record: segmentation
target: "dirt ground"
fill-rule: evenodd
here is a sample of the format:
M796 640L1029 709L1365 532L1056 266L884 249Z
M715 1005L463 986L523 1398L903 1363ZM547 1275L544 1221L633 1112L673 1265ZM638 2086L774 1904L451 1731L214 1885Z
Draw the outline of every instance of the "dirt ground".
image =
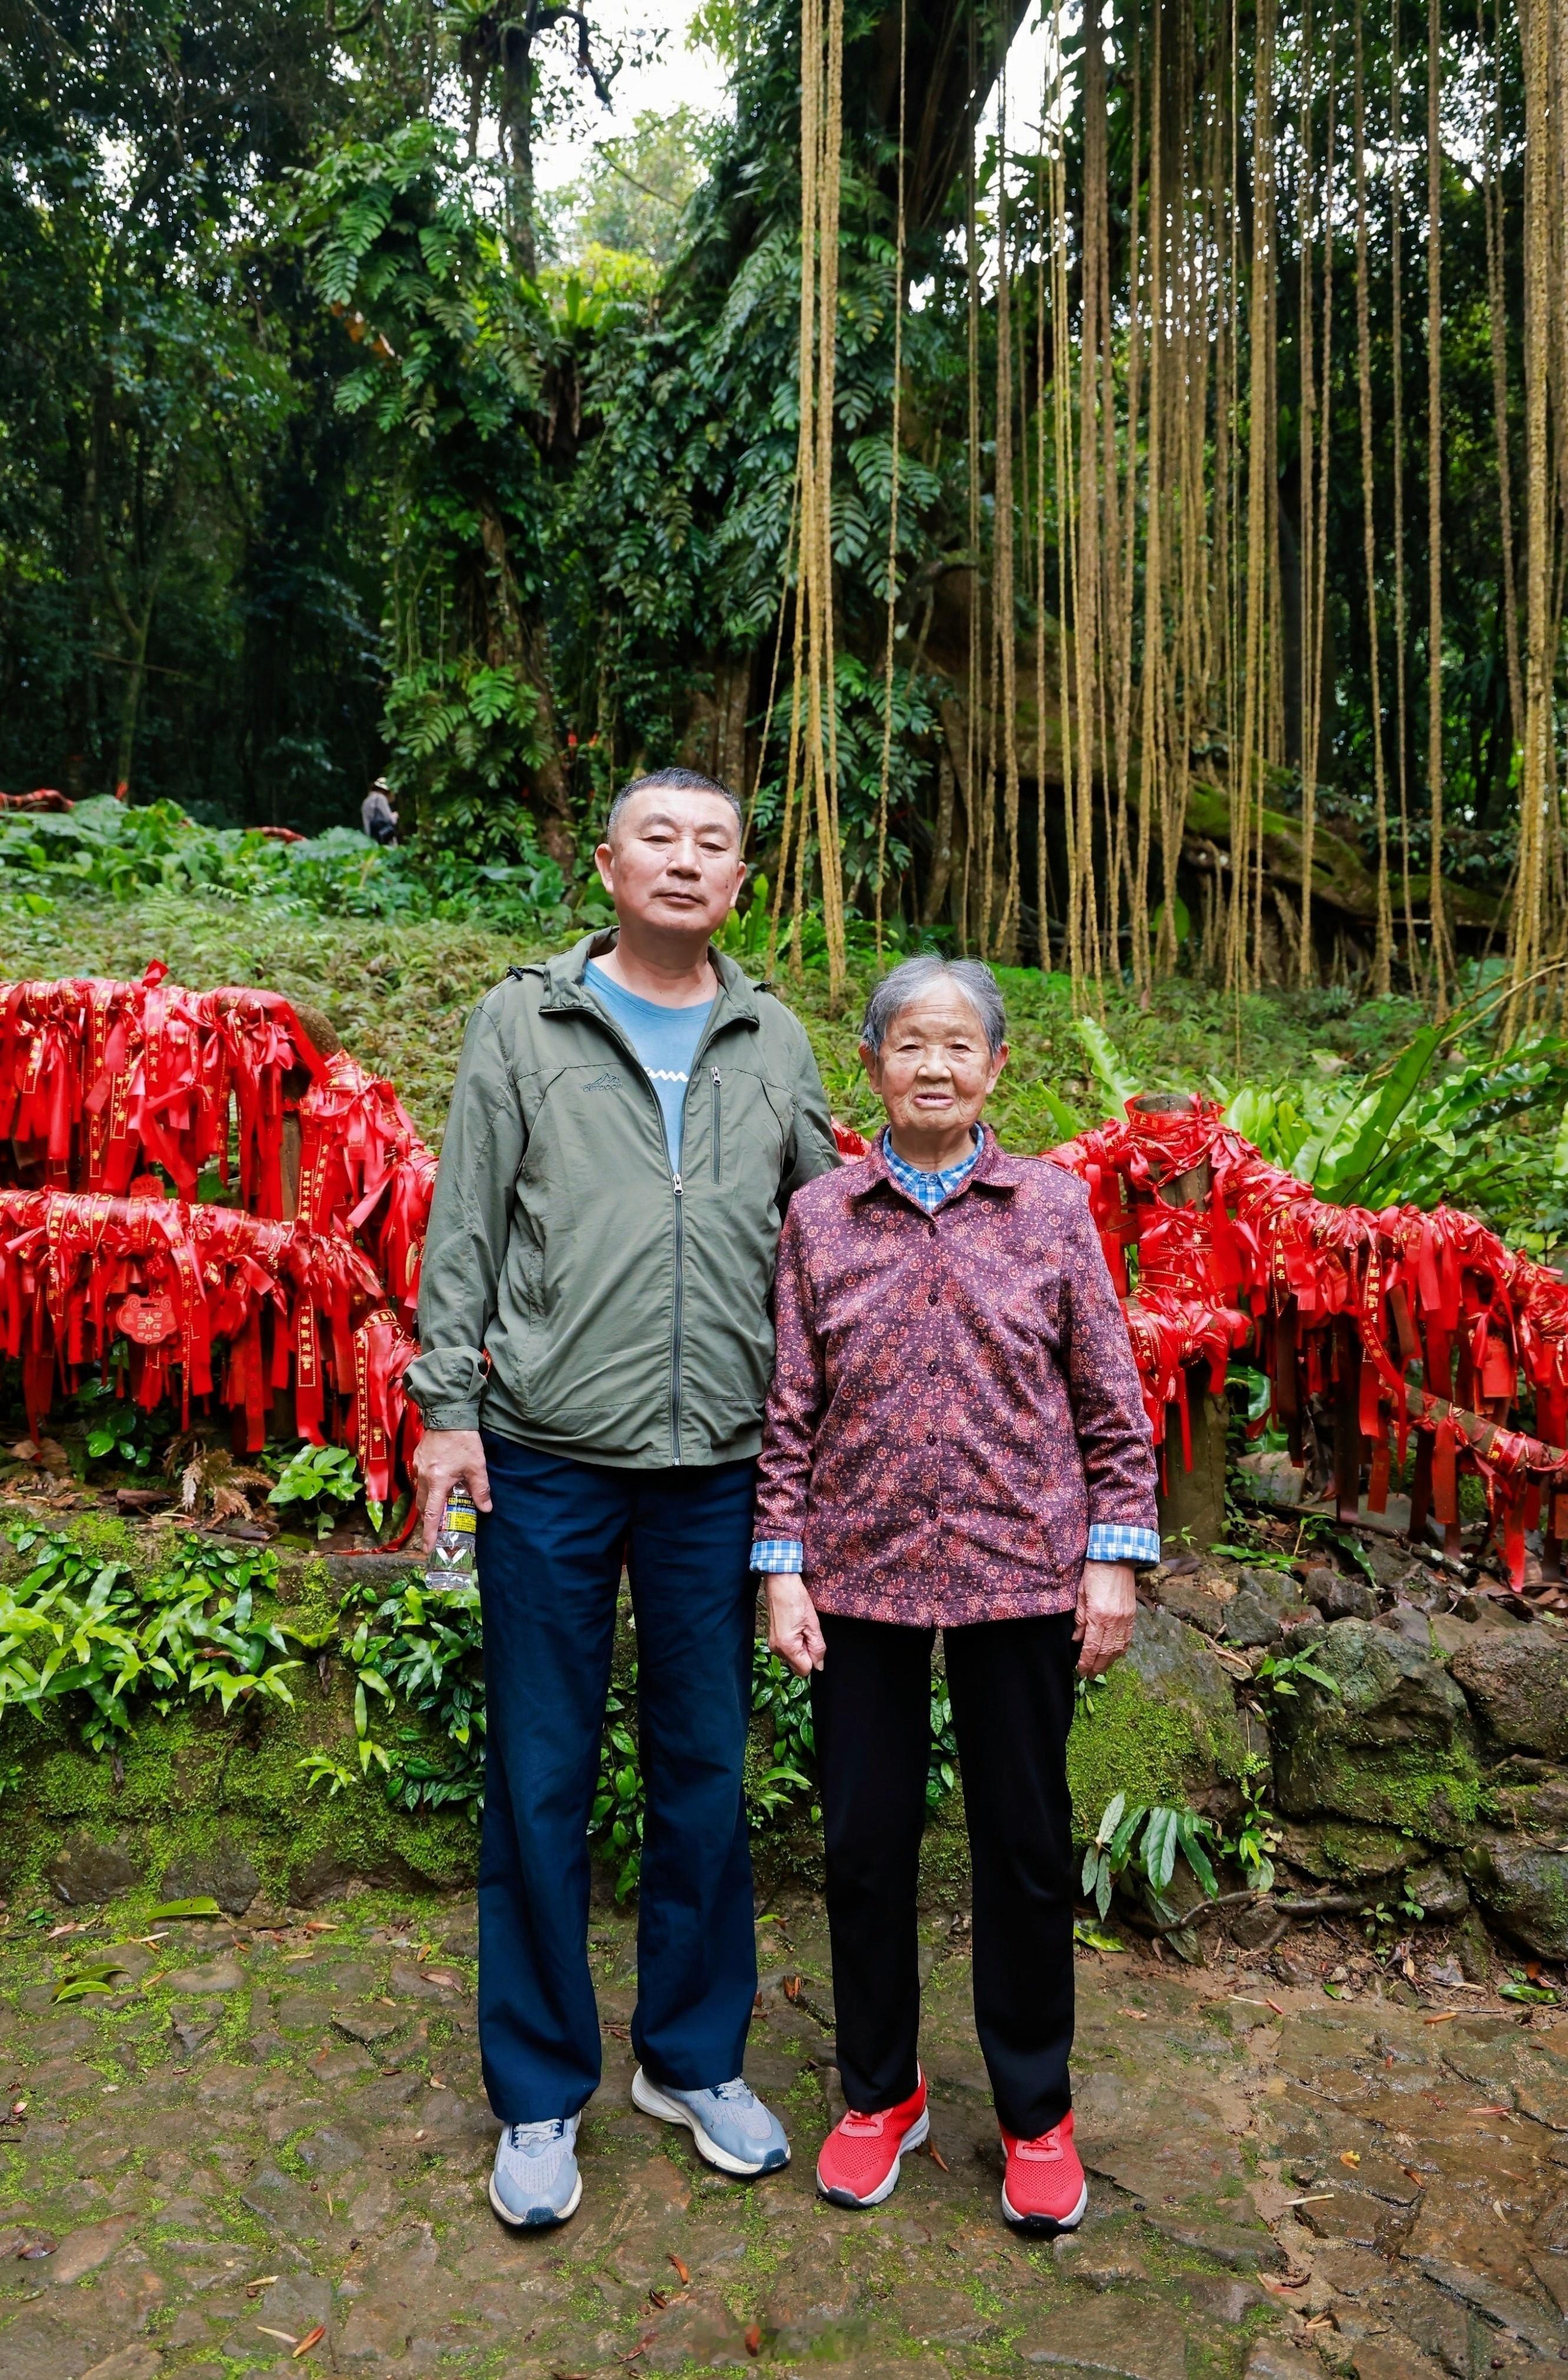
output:
M786 2120L795 2161L756 2186L723 2180L629 2103L634 1922L626 1912L596 1912L592 1937L604 2033L604 2081L582 2128L583 2207L562 2231L517 2238L494 2222L483 2192L495 2131L480 2089L472 1999L473 1903L385 1900L222 1924L180 1922L129 1941L125 1912L11 1910L0 1933L0 2372L6 2380L224 2380L247 2371L572 2380L574 2374L766 2369L904 2380L1041 2369L1123 2380L1321 2380L1325 2370L1369 2380L1477 2380L1523 2361L1568 2358L1568 2021L1433 1984L1401 2004L1364 1975L1336 2000L1297 1961L1176 1970L1142 1956L1081 1956L1076 2099L1091 2212L1073 2240L1022 2242L999 2216L1000 2153L970 2016L968 1939L962 1912L926 1918L924 2056L933 2089L933 2155L912 2157L887 2204L859 2216L815 2198L814 2151L837 2106L825 1925L815 1902L780 1903L759 1917L760 1994L748 2072ZM120 1967L108 1993L59 2001L60 1982L96 1964Z

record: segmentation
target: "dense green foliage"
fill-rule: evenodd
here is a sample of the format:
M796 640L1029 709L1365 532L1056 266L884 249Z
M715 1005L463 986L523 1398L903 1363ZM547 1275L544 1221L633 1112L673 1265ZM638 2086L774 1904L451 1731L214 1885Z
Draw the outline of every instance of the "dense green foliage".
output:
M650 124L590 157L575 192L544 205L532 193L533 140L571 116L587 131L615 62L590 20L592 72L574 75L571 27L525 38L487 13L378 6L344 29L325 0L225 0L198 19L180 0L125 18L97 0L51 1L6 39L0 84L0 782L176 798L213 823L343 824L383 766L419 822L426 875L456 853L480 868L560 867L567 903L586 886L584 825L630 763L681 757L727 771L752 800L763 864L778 823L790 677L784 557L793 501L799 280L796 11L784 0L702 18L731 69L731 117ZM1016 7L981 12L967 67L943 6L910 13L912 89L947 71L942 140L910 164L888 907L953 931L981 820L959 801L951 861L937 848L942 767L974 601L992 582L996 545L993 263L972 323L980 432L971 464L961 131L983 103ZM1492 60L1475 26L1454 18L1443 33L1450 157L1443 181L1445 747L1453 872L1500 892L1513 850L1513 773L1483 200L1469 161ZM852 910L870 914L880 765L895 280L887 10L863 0L848 10L833 511L845 880ZM1390 42L1420 60L1423 12L1396 0L1366 13L1367 128L1375 161L1369 288L1380 622L1392 638L1392 370L1397 344L1405 386L1406 751L1414 822L1424 770L1425 421L1418 172L1406 165L1405 318L1394 322L1389 287ZM1369 852L1370 722L1356 405L1353 210L1345 200L1333 228L1322 830ZM1031 266L1013 292L1020 385L1017 631L1054 609L1063 557L1051 436L1034 442L1054 376L1076 367ZM1287 553L1300 542L1300 226L1289 173L1295 67L1281 63L1280 531ZM1110 32L1112 270L1149 196L1148 112L1135 144L1132 56L1149 54L1150 0L1124 0ZM1518 319L1519 65L1511 18L1502 21L1500 178L1510 455L1522 484ZM1021 236L1031 238L1039 159L1012 157ZM995 143L972 191L980 241L994 237ZM1065 151L1067 216L1076 222L1085 161L1076 129ZM1046 785L1051 861L1063 860L1056 787ZM1289 771L1270 796L1288 816L1299 791ZM1033 515L1044 532L1044 585L1034 584ZM1408 137L1419 106L1415 66L1403 110ZM1182 964L1212 965L1195 933Z

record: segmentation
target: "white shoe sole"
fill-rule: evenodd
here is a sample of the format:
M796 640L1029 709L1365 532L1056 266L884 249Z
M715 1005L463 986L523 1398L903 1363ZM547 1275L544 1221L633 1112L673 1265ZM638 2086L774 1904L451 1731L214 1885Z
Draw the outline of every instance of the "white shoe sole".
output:
M1062 2218L1035 2215L1020 2215L1010 2205L1004 2183L1002 2192L1002 2206L1005 2221L1018 2229L1042 2236L1055 2236L1076 2229L1082 2221L1089 2199L1087 2179L1076 2206L1069 2215Z
M571 2198L562 2209L520 2216L507 2207L497 2192L493 2174L490 2179L488 2194L492 2209L500 2219L510 2228L519 2229L547 2229L565 2222L576 2211L582 2197L582 2178L579 2170Z
M660 2120L684 2126L690 2131L699 2155L718 2170L738 2178L754 2179L765 2171L783 2171L783 2164L766 2168L760 2161L748 2163L721 2147L705 2130L688 2107L659 2091L638 2065L630 2086L633 2102L639 2110ZM788 2164L790 2152L786 2143L784 2164Z
M830 2203L845 2207L865 2209L881 2204L893 2193L899 2180L902 2158L920 2147L930 2136L929 2110L923 2112L901 2141L898 2154L887 2176L875 2191L863 2197L857 2197L845 2191L830 2188L823 2183L819 2167L817 2177L819 2192Z

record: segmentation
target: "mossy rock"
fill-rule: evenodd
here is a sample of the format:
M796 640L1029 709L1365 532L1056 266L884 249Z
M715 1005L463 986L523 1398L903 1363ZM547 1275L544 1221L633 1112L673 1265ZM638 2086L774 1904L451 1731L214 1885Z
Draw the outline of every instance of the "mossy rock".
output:
M1541 1957L1555 1960L1568 1959L1568 1855L1519 1836L1479 1832L1465 1846L1461 1864L1471 1888L1494 1921L1528 1949Z
M471 1883L477 1867L478 1830L464 1813L394 1810L374 1777L334 1796L309 1790L299 1763L313 1751L356 1767L351 1676L344 1663L328 1663L325 1682L313 1667L296 1675L294 1706L271 1706L225 1721L216 1710L200 1706L141 1718L119 1761L87 1751L59 1712L15 1713L0 1726L0 1765L17 1765L20 1782L6 1798L0 1831L0 1889L50 1893L52 1868L68 1840L77 1873L89 1873L88 1848L94 1843L132 1863L143 1876L196 1877L232 1870L234 1846L241 1845L265 1895L278 1900L307 1899L348 1878L449 1887ZM400 1722L416 1728L417 1717L400 1705Z
M1409 1836L1389 1828L1331 1818L1309 1822L1287 1823L1282 1829L1281 1852L1285 1861L1317 1880L1355 1882L1390 1877L1427 1857L1426 1846Z
M1139 1608L1130 1650L1092 1694L1090 1707L1078 1713L1070 1735L1066 1756L1076 1833L1081 1841L1092 1839L1106 1804L1120 1791L1132 1803L1199 1806L1229 1801L1249 1758L1228 1677L1202 1634L1167 1611Z
M1440 1843L1459 1843L1474 1823L1481 1791L1474 1726L1464 1696L1440 1663L1394 1633L1355 1619L1330 1626L1314 1649L1314 1662L1334 1680L1337 1692L1303 1681L1296 1697L1282 1701L1276 1714L1275 1786L1278 1807L1289 1817L1336 1815Z
M1477 1631L1474 1640L1460 1646L1451 1660L1452 1673L1477 1712L1489 1735L1501 1745L1561 1760L1568 1756L1568 1641L1540 1625L1514 1624Z

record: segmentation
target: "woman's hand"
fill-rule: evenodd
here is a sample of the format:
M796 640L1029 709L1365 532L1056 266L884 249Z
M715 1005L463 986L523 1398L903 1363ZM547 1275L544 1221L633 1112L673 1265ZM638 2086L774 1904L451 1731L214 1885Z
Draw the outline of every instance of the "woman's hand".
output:
M1134 1568L1128 1563L1085 1562L1079 1589L1074 1638L1082 1644L1076 1670L1084 1677L1101 1675L1127 1648L1132 1637L1136 1608Z
M819 1618L800 1573L777 1573L769 1575L766 1582L769 1621L769 1645L796 1675L803 1677L825 1666L825 1644Z

